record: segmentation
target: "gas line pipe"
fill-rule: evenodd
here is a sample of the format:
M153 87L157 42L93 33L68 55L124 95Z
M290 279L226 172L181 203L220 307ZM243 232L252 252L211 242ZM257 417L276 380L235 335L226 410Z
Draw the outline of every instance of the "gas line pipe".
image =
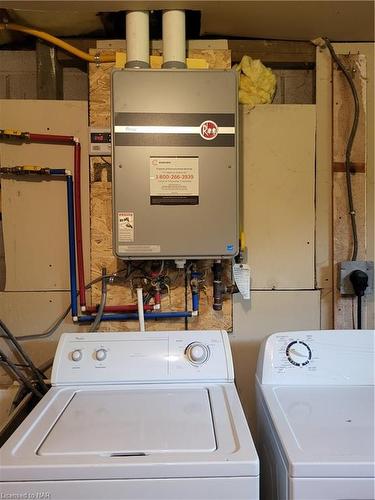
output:
M56 37L48 33L32 28L27 27L13 23L0 23L0 30L5 30L16 31L28 34L46 41L72 54L77 57L86 61L90 63L95 63L99 64L102 63L115 62L115 54L111 55L98 54L92 55L79 49Z

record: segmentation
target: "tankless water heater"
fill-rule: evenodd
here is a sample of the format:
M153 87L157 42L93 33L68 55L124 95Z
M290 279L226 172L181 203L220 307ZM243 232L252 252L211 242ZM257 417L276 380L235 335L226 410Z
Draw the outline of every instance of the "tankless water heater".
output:
M114 252L121 259L139 259L230 258L238 252L238 146L237 82L236 73L232 71L200 70L147 70L126 69L114 71L112 75L113 232Z

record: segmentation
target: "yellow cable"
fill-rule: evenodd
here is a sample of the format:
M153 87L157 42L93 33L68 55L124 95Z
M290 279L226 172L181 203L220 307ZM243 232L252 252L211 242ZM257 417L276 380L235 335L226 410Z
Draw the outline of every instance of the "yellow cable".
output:
M0 23L0 30L9 30L22 32L36 37L44 40L53 44L85 61L93 63L102 63L115 62L116 57L115 54L111 55L92 55L85 52L71 45L56 37L45 32L30 28L20 25L12 23Z

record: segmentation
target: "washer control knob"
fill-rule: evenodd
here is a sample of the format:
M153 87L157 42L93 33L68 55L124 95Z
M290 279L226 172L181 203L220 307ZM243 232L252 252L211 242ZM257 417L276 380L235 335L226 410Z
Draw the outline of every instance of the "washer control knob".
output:
M102 349L98 349L95 353L95 356L96 360L100 361L104 361L106 359L107 355L107 351L105 349L101 348Z
M81 360L82 358L82 351L80 349L76 349L71 353L71 357L73 361L77 362Z
M188 345L185 352L187 357L190 362L196 365L200 365L206 362L209 356L209 348L205 345L199 342L195 342Z

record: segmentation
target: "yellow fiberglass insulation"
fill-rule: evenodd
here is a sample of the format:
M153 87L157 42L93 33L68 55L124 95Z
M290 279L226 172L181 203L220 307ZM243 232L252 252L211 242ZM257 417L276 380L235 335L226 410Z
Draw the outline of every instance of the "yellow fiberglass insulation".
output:
M273 74L271 69L264 66L260 60L254 60L249 56L245 55L239 64L234 67L240 74L239 81L239 101L241 104L245 104L253 106L257 104L266 104L272 102L276 88L276 76Z

